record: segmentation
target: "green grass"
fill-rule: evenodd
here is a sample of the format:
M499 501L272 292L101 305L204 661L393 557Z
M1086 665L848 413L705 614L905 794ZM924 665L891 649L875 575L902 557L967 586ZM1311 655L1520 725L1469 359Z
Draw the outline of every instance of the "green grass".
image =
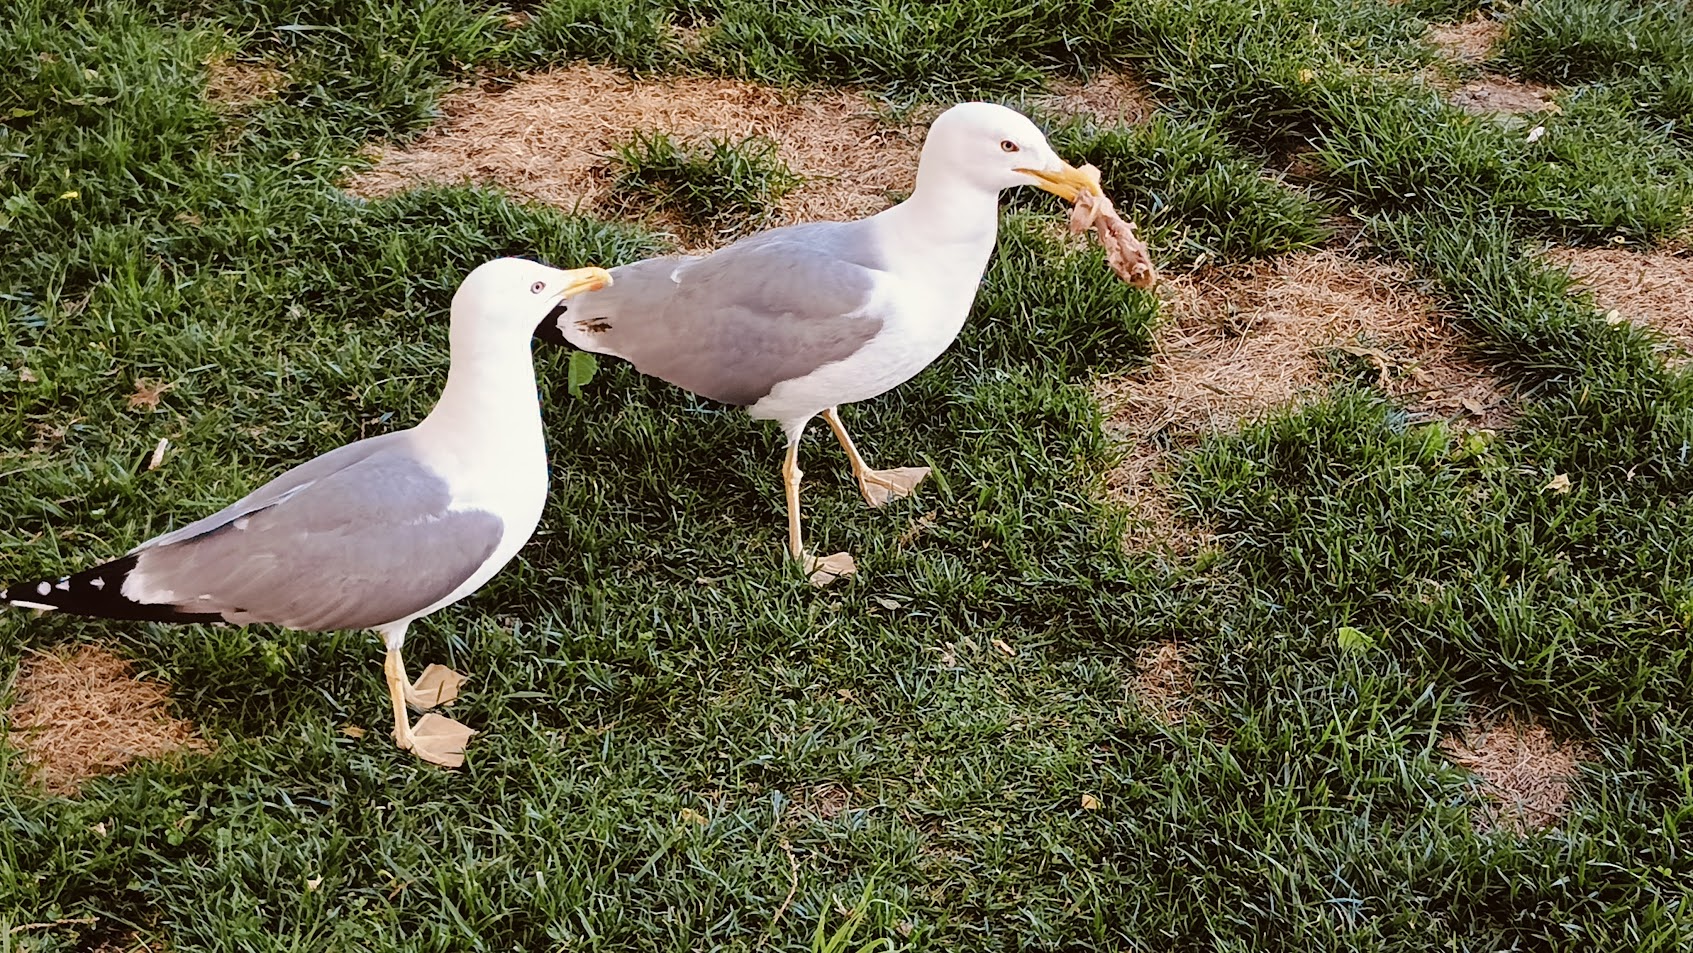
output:
M1660 364L1648 333L1612 324L1536 254L1546 241L1649 242L1686 231L1690 184L1678 82L1691 29L1674 5L1539 0L1512 7L1504 64L1569 86L1535 144L1524 123L1464 117L1405 76L1428 65L1425 29L1481 3L1318 0L1155 0L1140 4L545 2L516 30L485 5L226 1L89 4L2 0L0 84L0 580L81 569L228 502L278 470L351 439L419 420L445 379L445 304L465 271L502 253L611 266L665 247L642 228L525 205L490 189L427 189L366 204L338 189L369 137L408 137L428 124L439 91L474 74L588 57L649 73L707 70L792 84L861 83L893 101L983 93L1016 102L1057 77L1127 65L1155 86L1161 118L1132 128L1043 120L1064 155L1094 162L1166 267L1267 258L1320 245L1336 212L1362 220L1367 253L1408 263L1482 357L1527 393L1520 421L1492 439L1411 418L1365 382L1175 455L1178 505L1222 533L1218 551L1188 559L1120 549L1127 516L1102 489L1116 457L1090 383L1148 359L1161 303L1110 278L1097 251L1058 239L1051 197L1015 196L964 336L932 369L846 415L873 463L937 468L916 499L873 512L863 507L826 432L803 445L807 526L818 548L856 553L860 579L819 592L783 564L778 434L605 361L579 401L566 398L567 354L538 352L555 482L540 532L517 561L474 598L418 624L407 654L473 674L456 716L482 731L463 772L429 770L391 748L375 644L365 636L0 615L0 686L26 650L83 640L112 642L162 678L217 751L92 782L77 799L40 796L0 743L0 950L73 951L136 935L155 949L848 950L1681 950L1691 943L1693 599L1693 376ZM1440 737L1503 707L1591 750L1563 822L1528 837L1477 830L1475 781L1436 750ZM1196 689L1187 721L1165 726L1131 700L1137 653L1172 638L1191 648ZM777 171L736 150L679 189L704 216L765 208ZM204 103L205 64L229 52L284 68L288 87L233 118ZM1267 170L1312 149L1324 172L1295 188ZM138 379L173 383L152 413L127 406ZM160 436L174 447L161 469L144 469ZM845 791L846 809L824 817L816 803Z
M1217 131L1203 125L1155 116L1146 123L1130 127L1075 121L1052 126L1050 138L1056 149L1076 163L1089 162L1100 168L1102 186L1118 205L1134 209L1134 219L1148 242L1157 247L1162 261L1241 260L1266 257L1315 246L1325 237L1325 203L1266 176L1260 164L1230 145ZM1019 195L1014 201L1024 205L1040 199Z
M1510 67L1530 78L1551 82L1600 83L1617 87L1641 114L1684 140L1693 135L1693 15L1685 4L1670 2L1619 2L1615 0L1547 0L1522 7L1511 19L1501 56Z
M777 154L777 144L766 137L751 136L735 141L721 136L694 143L679 141L663 131L644 131L613 147L617 166L615 195L621 207L634 214L650 208L677 213L689 224L729 236L742 234L771 219L779 201L802 182Z

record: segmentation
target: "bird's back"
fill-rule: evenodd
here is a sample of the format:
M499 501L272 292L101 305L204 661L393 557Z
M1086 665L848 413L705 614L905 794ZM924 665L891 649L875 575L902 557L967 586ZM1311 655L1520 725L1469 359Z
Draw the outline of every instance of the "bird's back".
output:
M564 337L579 348L626 358L641 371L706 397L734 405L754 404L777 384L853 354L882 328L882 319L871 309L883 267L866 222L817 222L762 232L707 256L672 256L645 260L613 269L614 285L571 300L558 321Z
M369 628L421 613L453 592L481 568L502 540L504 527L498 515L482 510L455 507L450 482L420 459L414 448L415 431L403 431L355 442L289 470L224 510L143 543L124 558L60 579L11 588L0 598L32 606L110 618L161 621L269 622L306 630Z

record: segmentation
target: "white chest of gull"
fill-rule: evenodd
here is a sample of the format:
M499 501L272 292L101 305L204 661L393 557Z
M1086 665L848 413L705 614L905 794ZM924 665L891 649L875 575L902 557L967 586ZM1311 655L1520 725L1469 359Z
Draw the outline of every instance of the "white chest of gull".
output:
M141 544L123 558L63 578L0 589L0 603L116 619L176 622L272 623L299 630L373 629L384 638L396 744L433 763L458 766L472 731L450 718L430 712L412 727L405 708L427 709L452 701L461 678L433 664L416 683L408 682L400 652L409 623L472 594L502 568L533 535L547 492L547 463L530 343L533 328L562 298L607 285L612 278L600 268L564 271L509 257L476 268L458 288L451 305L451 365L443 394L426 419L411 429L356 441L289 470L224 510Z
M912 492L929 468L871 469L859 455L836 410L839 405L875 397L912 378L942 354L962 329L995 243L1001 190L1030 183L1073 201L1080 191L1098 192L1098 183L1059 158L1033 123L1013 110L987 103L964 103L941 114L928 131L910 199L865 220L798 224L759 233L705 256L662 256L613 269L614 286L581 296L536 330L541 338L628 360L639 370L707 398L746 408L753 417L778 421L788 439L783 471L787 499L789 553L821 584L853 571L853 559L843 552L819 559L805 553L800 532L798 446L808 421L821 414L844 448L865 501L875 507Z

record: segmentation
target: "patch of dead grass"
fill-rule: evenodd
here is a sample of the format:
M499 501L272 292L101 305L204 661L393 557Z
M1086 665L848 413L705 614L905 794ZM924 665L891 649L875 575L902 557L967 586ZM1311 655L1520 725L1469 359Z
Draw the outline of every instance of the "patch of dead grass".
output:
M1673 345L1666 348L1666 359L1673 367L1693 360L1693 256L1689 252L1664 249L1641 251L1607 248L1558 248L1547 253L1549 261L1568 270L1580 285L1590 290L1601 309L1617 312L1620 317L1653 328L1669 338Z
M32 653L21 663L15 686L15 699L9 714L9 744L24 756L34 778L53 794L71 795L89 778L117 772L136 759L158 757L184 751L205 752L210 746L197 736L193 725L168 714L169 685L135 675L132 662L102 647L86 644L67 649Z
M1497 75L1486 75L1463 84L1449 94L1450 103L1475 115L1519 114L1554 112L1559 108L1553 99L1556 88L1535 84L1524 83Z
M1486 799L1478 803L1472 816L1477 830L1510 832L1522 835L1554 825L1564 814L1570 795L1570 784L1578 774L1580 763L1591 757L1578 743L1557 741L1543 725L1510 714L1502 719L1486 719L1472 723L1463 733L1443 737L1438 747L1460 766L1471 772L1482 784Z
M1431 27L1426 38L1439 51L1456 61L1467 64L1478 64L1488 59L1504 34L1504 23L1479 14L1468 20L1455 24L1439 24Z
M240 61L225 53L214 57L206 62L206 94L208 101L222 110L233 112L242 110L272 97L288 85L288 77L280 70L264 64Z
M1177 555L1186 555L1213 544L1216 538L1215 529L1189 521L1176 511L1168 485L1171 460L1167 452L1155 444L1135 439L1124 460L1106 475L1106 492L1113 499L1128 505L1130 517L1122 542L1126 549L1137 552L1165 551Z
M1038 105L1063 114L1091 116L1105 122L1138 123L1147 121L1156 109L1156 102L1148 86L1135 76L1124 72L1105 71L1096 74L1083 84L1068 79L1055 83L1052 94L1037 99Z
M883 122L870 99L852 91L791 92L731 79L692 76L645 82L600 66L580 65L528 77L502 91L466 90L444 97L444 120L410 145L380 147L375 167L355 175L347 187L353 194L371 199L427 184L493 184L521 196L569 209L605 207L616 173L612 157L613 146L640 131L660 130L684 139L768 137L776 141L780 158L805 181L780 204L773 224L858 217L879 211L913 185L922 130Z
M1503 427L1511 419L1511 399L1501 382L1463 352L1461 336L1443 320L1434 302L1411 287L1408 274L1399 266L1353 260L1331 250L1291 255L1275 261L1206 269L1164 281L1164 323L1150 366L1101 381L1097 391L1112 431L1130 444L1125 462L1108 477L1108 488L1134 508L1139 519L1124 544L1138 550L1165 548L1181 553L1203 544L1213 535L1206 528L1186 525L1172 513L1161 485L1168 449L1206 432L1225 429L1323 392L1336 376L1334 355L1369 363L1380 386L1426 416L1456 417L1483 428Z
M851 808L854 800L851 790L835 782L826 782L807 787L798 792L797 803L801 809L823 820L833 820Z
M1180 724L1186 717L1195 689L1191 666L1191 650L1180 642L1168 641L1145 647L1137 656L1137 672L1130 684L1134 697L1148 713L1165 725Z

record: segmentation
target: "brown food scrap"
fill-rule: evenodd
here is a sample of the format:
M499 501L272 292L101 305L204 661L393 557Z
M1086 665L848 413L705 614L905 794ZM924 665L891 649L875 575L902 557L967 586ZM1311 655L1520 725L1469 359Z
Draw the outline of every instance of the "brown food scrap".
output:
M1092 228L1106 253L1108 264L1121 279L1140 289L1151 289L1157 278L1148 246L1135 235L1132 224L1123 220L1117 213L1111 200L1100 191L1082 190L1077 196L1069 217L1070 230L1078 234ZM1090 176L1098 188L1099 170L1090 164L1080 167L1080 171Z

